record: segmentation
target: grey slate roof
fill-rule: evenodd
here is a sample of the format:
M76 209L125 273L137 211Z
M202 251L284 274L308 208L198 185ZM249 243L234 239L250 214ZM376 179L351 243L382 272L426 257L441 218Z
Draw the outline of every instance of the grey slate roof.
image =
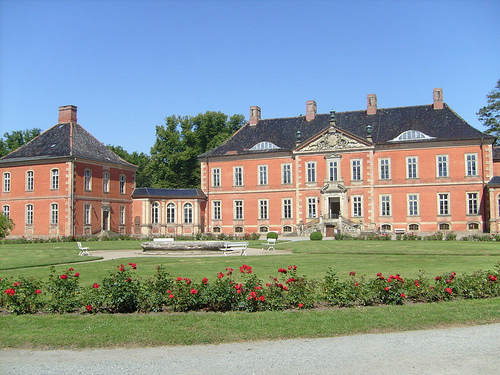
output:
M73 157L122 165L130 167L135 167L133 164L129 163L121 158L101 143L81 126L77 124L69 123L63 123L55 125L26 144L22 146L0 159L0 163L61 157ZM72 141L70 134L72 133ZM70 131L72 126L72 132Z
M500 176L494 176L488 183L487 185L493 187L500 187Z
M132 198L187 198L191 199L196 198L206 199L206 196L201 189L178 189L156 188L136 188L132 194Z
M375 144L385 144L407 130L417 130L438 140L480 139L482 137L491 138L472 127L445 104L443 110L434 110L432 105L426 105L391 108L380 108L375 115L367 115L366 111L336 112L336 126L354 135L365 139L367 135L366 129L367 125L372 125L372 139ZM290 151L296 149L296 132L300 129L302 144L329 126L330 114L317 114L314 120L307 122L304 116L261 120L254 126L246 125L220 146L201 155L200 157L225 155L227 153L251 153L263 151L248 151L251 147L262 141L271 142L283 149ZM267 152L275 152L280 150L273 150Z

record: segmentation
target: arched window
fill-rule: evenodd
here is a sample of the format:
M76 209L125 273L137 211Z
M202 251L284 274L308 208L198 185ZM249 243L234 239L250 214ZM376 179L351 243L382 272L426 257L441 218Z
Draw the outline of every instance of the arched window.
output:
M251 146L250 150L257 150L261 151L264 150L268 150L279 149L280 147L271 142L265 141L263 141L256 144L252 147Z
M445 231L450 230L450 225L447 223L440 223L439 226L439 230Z
M159 206L160 206L158 202L154 202L152 205L152 216L151 218L152 224L158 224L159 222Z
M33 223L33 221L34 209L32 204L28 204L27 206L26 204L26 225L32 225Z
M259 232L264 233L268 232L268 227L264 226L260 226L262 227L259 227Z
M410 232L411 231L419 231L419 224L410 224L408 228Z
M292 227L290 226L284 226L283 228L283 232L288 232L286 233L292 232Z
M479 230L479 223L475 222L471 222L473 223L468 223L468 230Z
M215 233L219 233L221 232L221 228L219 227L213 227L213 232Z
M239 226L238 226L234 228L235 233L242 233L243 231L243 227Z
M384 231L390 231L392 230L392 226L389 224L385 224L381 225L381 230Z
M184 206L184 223L187 224L192 224L193 220L193 211L192 204L190 203L186 203Z
M169 203L167 206L167 223L175 223L175 204L173 203Z
M419 140L432 139L436 137L431 137L417 130L415 130L411 129L404 132L399 135L395 138L391 140L391 142Z
M27 171L26 174L26 190L29 191L33 191L34 187L34 172L32 171Z
M7 217L8 218L10 218L10 206L8 205L4 205L3 208L3 215Z

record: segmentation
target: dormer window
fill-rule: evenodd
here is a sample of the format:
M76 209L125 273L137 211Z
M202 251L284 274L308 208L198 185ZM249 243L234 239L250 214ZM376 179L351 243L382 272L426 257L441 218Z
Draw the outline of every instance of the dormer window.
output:
M390 141L392 142L409 141L420 140L433 139L436 137L432 137L425 134L417 130L407 130L399 135L395 138Z
M249 149L252 150L268 150L279 149L281 148L271 142L264 141L258 143Z

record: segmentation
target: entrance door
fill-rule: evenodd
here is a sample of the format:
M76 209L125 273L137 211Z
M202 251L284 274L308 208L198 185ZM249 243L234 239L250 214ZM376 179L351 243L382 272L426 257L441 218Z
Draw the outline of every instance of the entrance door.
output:
M329 198L329 218L333 219L337 219L339 217L340 213L340 198L336 197L332 197L334 198Z
M109 231L109 228L110 214L109 210L103 210L102 231Z
M334 237L335 233L334 232L334 227L335 229L334 225L326 225L326 237Z

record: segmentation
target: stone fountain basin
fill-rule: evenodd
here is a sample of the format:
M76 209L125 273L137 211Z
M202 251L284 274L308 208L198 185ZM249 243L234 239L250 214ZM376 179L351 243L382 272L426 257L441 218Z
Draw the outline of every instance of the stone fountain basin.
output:
M226 241L174 241L170 242L164 241L152 241L148 242L141 243L142 251L163 251L161 252L170 251L220 251L220 248L224 247Z

